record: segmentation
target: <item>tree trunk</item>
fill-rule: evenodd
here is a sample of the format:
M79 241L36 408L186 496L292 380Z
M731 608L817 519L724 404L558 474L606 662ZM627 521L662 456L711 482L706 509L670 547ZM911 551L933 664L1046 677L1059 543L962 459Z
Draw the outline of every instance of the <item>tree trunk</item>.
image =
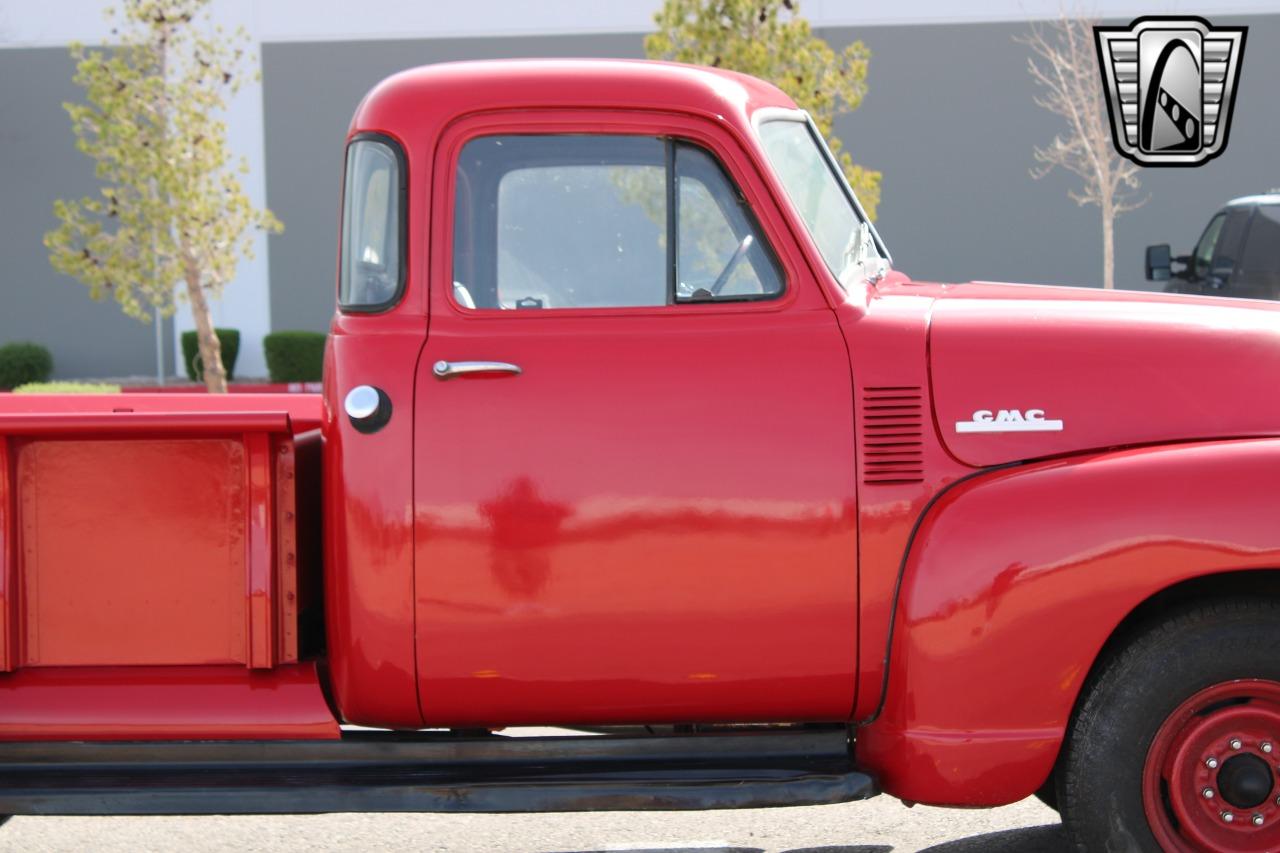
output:
M1103 283L1104 289L1113 290L1114 285L1114 210L1108 199L1101 206L1103 241Z
M214 331L210 308L203 289L199 272L192 263L188 262L185 277L192 315L196 327L199 353L203 369L202 373L207 390L211 393L227 393L226 375L222 360L220 343Z

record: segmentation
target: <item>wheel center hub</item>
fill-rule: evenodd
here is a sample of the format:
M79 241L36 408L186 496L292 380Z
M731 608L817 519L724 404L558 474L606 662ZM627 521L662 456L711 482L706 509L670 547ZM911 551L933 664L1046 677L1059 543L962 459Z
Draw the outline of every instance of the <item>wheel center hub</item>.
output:
M1266 801L1274 785L1274 779L1267 763L1261 758L1252 754L1240 754L1230 758L1223 763L1217 778L1217 785L1224 801L1236 808L1245 809L1254 808Z

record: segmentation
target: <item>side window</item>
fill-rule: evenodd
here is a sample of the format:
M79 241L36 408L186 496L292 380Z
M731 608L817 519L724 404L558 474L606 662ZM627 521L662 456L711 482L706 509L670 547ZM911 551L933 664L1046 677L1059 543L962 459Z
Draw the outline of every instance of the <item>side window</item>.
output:
M677 236L678 251L676 301L704 301L728 298L765 298L776 295L782 291L781 276L766 248L748 207L715 160L706 152L693 146L677 145L675 151L675 173L678 190Z
M509 310L661 306L678 302L767 298L782 292L781 275L744 203L717 163L700 149L657 137L568 135L479 137L465 144L457 170L453 246L453 298L465 308Z
M1257 207L1251 222L1239 265L1239 269L1245 272L1273 276L1280 274L1280 205L1266 205Z
M1209 275L1211 279L1218 279L1218 286L1225 284L1235 268L1244 239L1244 234L1248 226L1251 210L1246 209L1232 209L1227 214L1217 241L1209 267Z
M1212 258L1226 217L1225 213L1219 213L1213 217L1197 244L1193 254L1193 271L1195 279L1202 279L1207 276Z
M389 306L399 297L403 283L402 245L404 224L402 207L403 177L400 156L388 141L363 137L352 142L347 151L343 203L341 261L339 280L339 306L348 310L374 310Z

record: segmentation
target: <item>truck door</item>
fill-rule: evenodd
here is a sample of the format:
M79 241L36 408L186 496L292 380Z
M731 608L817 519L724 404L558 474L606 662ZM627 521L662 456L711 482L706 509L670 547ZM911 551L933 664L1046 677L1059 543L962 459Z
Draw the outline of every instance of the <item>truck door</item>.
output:
M456 127L440 146L433 208L431 325L416 377L414 454L416 642L420 698L427 725L809 720L846 718L852 705L857 613L853 406L849 360L834 318L746 154L691 120L678 140L634 120L607 133L577 115L504 128L492 119Z

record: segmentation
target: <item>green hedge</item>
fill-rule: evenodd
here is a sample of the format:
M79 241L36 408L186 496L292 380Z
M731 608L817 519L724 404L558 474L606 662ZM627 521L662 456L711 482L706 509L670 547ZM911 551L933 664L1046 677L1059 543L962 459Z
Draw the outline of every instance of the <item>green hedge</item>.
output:
M28 383L48 381L53 369L53 359L48 349L38 344L26 342L15 342L0 346L0 390L9 390Z
M317 382L321 380L326 337L324 333L305 331L281 331L266 335L264 339L264 352L271 381L276 383L295 382Z
M18 394L113 394L121 392L121 386L115 384L66 381L54 381L52 382L36 382L24 384L13 389L13 393Z
M235 329L215 328L214 331L221 345L223 365L229 382L234 378L234 369L240 343L240 332ZM182 332L181 341L185 369L190 381L203 382L202 370L196 370L201 364L198 358L199 352L198 333L194 331Z

